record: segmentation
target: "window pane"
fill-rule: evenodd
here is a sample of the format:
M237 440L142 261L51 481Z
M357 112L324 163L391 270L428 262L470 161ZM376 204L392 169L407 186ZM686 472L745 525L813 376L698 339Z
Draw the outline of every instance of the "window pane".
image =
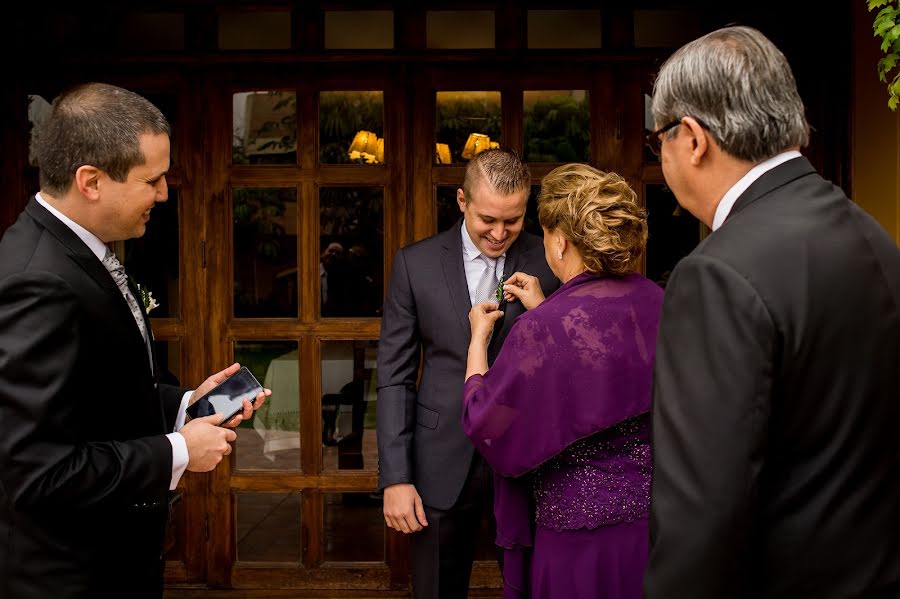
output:
M652 113L652 96L646 92L643 96L644 100L644 138L645 140L650 133L655 130L655 125ZM660 158L653 153L647 143L645 141L643 148L644 163L660 162Z
M543 230L540 225L537 210L537 202L541 189L540 185L532 185L526 209L524 230L530 233L543 237Z
M646 184L645 194L648 217L648 238L646 254L646 277L664 287L677 262L691 252L701 239L701 223L686 210L679 206L674 195L664 184Z
M234 360L249 369L264 387L271 390L272 394L256 412L250 421L242 422L237 429L236 469L263 469L296 470L301 469L300 446L300 388L298 343L294 341L239 341L234 343Z
M372 11L325 11L325 49L390 49L394 47L394 39L393 32L394 16L393 11L381 10Z
M320 163L325 164L376 164L385 162L384 117L383 91L328 91L320 93L319 114L319 125Z
M523 95L524 107L524 128L525 146L524 157L526 162L589 162L589 148L590 112L587 90L555 90L553 91L525 91Z
M149 313L149 317L175 317L180 314L179 285L180 271L178 190L170 187L168 201L156 204L153 209L144 236L124 241L124 264L132 282L151 293L158 306Z
M634 21L634 41L635 47L677 48L699 36L701 32L699 16L696 12L689 10L653 10L635 10L633 15Z
M528 38L528 47L534 49L573 49L596 48L602 47L602 11L596 10L529 10L527 16Z
M324 470L360 470L377 471L376 404L376 373L377 341L322 341L321 346L322 374L322 422L323 466Z
M368 493L324 493L324 558L326 562L347 561L368 561L383 562L385 558L384 545L384 531L385 527L381 497Z
M475 154L501 142L501 93L492 91L448 91L436 93L436 143L448 145L452 163L465 162ZM435 163L442 163L436 154Z
M291 49L291 12L236 11L224 11L219 13L218 32L219 48L223 50L281 49Z
M38 95L28 95L28 112L29 134L29 165L37 168L36 145L40 135L40 126L50 114L51 108L51 102Z
M296 188L248 188L233 189L234 316L239 317L296 317L298 304L297 279L297 205Z
M455 224L462 216L457 201L457 191L462 185L457 186L437 186L435 195L436 197L436 206L437 232L441 232L445 231Z
M160 13L139 12L122 15L114 27L115 45L119 49L143 52L150 51L179 51L185 48L185 18L183 14L177 13Z
M233 96L233 142L232 163L237 164L296 164L297 120L296 93L284 91L237 92Z
M426 16L426 47L432 49L464 49L495 48L495 17L493 11L427 11Z
M235 533L238 561L300 562L302 545L300 492L288 493L237 493L237 524Z
M320 297L321 315L325 317L354 317L380 316L383 290L383 237L384 233L383 204L383 187L322 187L320 191Z
M174 340L155 340L154 344L157 366L159 370L161 383L168 384L175 386L182 386L183 375L181 357L181 342L179 338Z

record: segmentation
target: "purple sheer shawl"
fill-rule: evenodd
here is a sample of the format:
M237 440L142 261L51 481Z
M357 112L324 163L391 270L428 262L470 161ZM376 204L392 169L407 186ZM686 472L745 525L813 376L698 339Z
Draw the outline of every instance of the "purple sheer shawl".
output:
M636 273L621 278L601 277L585 273L571 279L536 308L518 317L489 372L469 377L465 383L462 425L467 435L495 471L495 512L497 523L497 544L504 548L504 597L527 596L528 567L533 539L533 519L530 506L531 490L527 480L517 478L562 452L568 445L650 410L653 361L663 292L657 285Z

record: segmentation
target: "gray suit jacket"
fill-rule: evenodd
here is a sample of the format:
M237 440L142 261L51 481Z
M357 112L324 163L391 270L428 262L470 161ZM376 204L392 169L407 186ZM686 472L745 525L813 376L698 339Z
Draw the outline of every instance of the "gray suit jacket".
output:
M645 587L647 599L900 598L900 392L900 251L884 230L840 190L821 178L805 158L795 158L765 173L741 195L724 224L677 265L667 285L656 356L653 426L654 471L651 504L651 552Z
M471 306L464 269L460 221L449 230L404 248L396 254L384 310L378 357L377 431L379 451L379 489L398 483L414 483L425 505L447 510L455 503L467 476L474 450L461 428L462 393L470 334L468 316ZM537 276L546 296L560 284L546 264L542 240L536 236L523 232L507 251L504 276L520 271ZM491 364L516 317L524 311L520 301L503 305L505 316L496 324L488 355ZM418 381L420 356L425 357L420 381Z

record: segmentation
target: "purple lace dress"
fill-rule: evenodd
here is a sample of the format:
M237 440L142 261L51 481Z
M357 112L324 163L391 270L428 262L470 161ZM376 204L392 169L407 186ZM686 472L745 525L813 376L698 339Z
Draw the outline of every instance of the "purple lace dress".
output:
M639 599L648 549L648 522L651 469L649 418L653 360L663 290L637 273L618 279L582 274L566 283L537 308L519 316L490 371L465 381L463 429L495 470L495 509L498 545L504 548L504 597Z

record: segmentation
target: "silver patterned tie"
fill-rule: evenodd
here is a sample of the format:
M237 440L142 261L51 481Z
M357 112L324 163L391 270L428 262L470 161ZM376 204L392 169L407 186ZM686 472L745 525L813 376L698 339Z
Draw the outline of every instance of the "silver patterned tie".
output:
M149 344L148 331L142 314L136 299L129 288L127 282L128 278L124 271L124 267L119 261L113 252L108 249L103 259L103 264L109 272L125 299L146 344Z
M498 285L497 268L498 259L489 257L482 254L478 257L485 263L485 268L475 290L474 299L474 304L490 301L496 303L496 298L495 294Z

